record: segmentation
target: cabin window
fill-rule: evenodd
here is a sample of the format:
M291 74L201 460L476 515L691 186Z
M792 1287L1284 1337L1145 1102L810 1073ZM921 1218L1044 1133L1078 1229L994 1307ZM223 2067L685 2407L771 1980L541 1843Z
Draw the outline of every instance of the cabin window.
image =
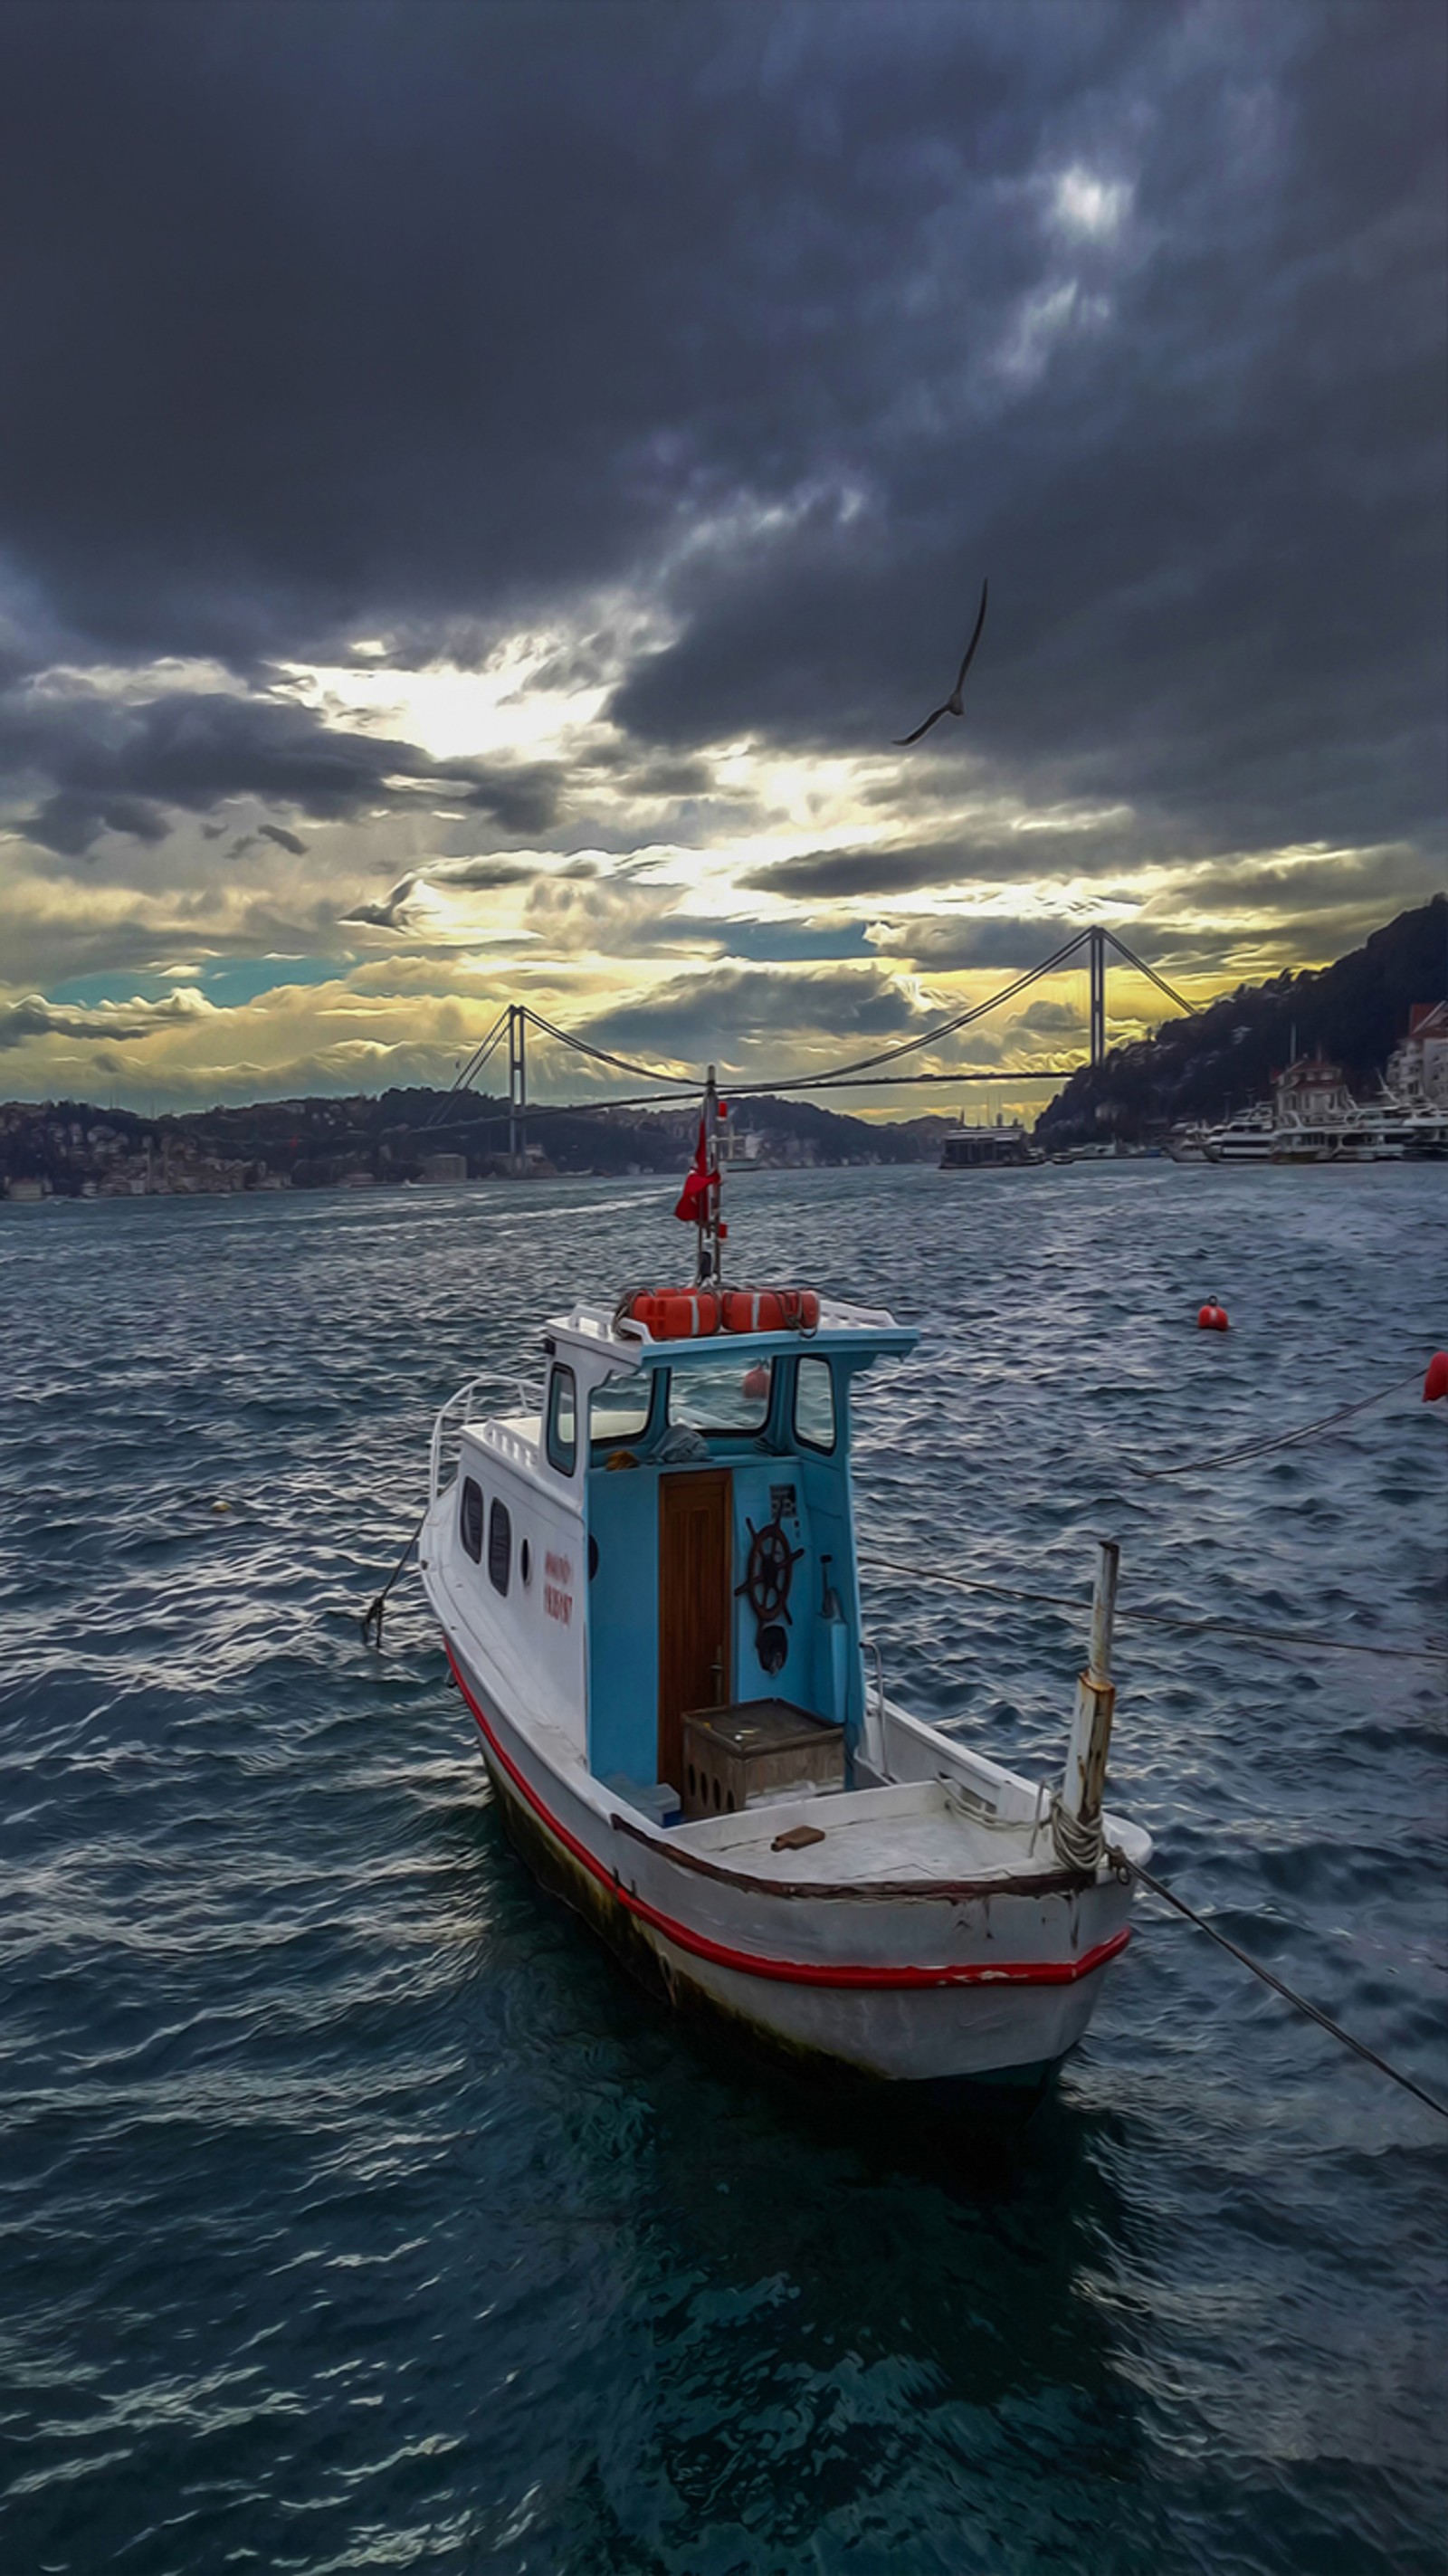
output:
M460 1538L465 1551L474 1562L480 1562L482 1554L484 1519L483 1496L479 1485L473 1478L466 1478L462 1487L460 1510Z
M750 1359L745 1353L710 1358L702 1365L672 1370L670 1377L668 1409L670 1423L708 1432L751 1433L762 1429L768 1417L773 1379L773 1361Z
M494 1587L502 1596L508 1593L511 1565L511 1528L509 1511L500 1500L495 1499L491 1507L488 1531L488 1574Z
M559 1473L571 1477L575 1471L577 1451L577 1411L575 1374L570 1367L558 1363L551 1371L548 1402L546 1448L549 1463Z
M801 1358L797 1364L794 1415L795 1437L801 1444L825 1453L833 1451L836 1443L836 1418L832 1369L828 1360L812 1356Z
M641 1437L647 1429L652 1405L653 1388L651 1375L641 1373L636 1377L610 1379L594 1390L590 1398L590 1441L610 1447Z

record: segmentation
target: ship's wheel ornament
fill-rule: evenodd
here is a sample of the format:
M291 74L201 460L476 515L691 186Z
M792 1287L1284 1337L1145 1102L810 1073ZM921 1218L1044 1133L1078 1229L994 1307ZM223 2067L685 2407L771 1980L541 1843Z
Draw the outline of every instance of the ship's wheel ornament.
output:
M736 1587L736 1595L746 1597L758 1623L762 1625L782 1617L792 1624L787 1606L795 1567L805 1550L792 1548L778 1518L756 1531L752 1522L746 1521L752 1539L744 1581Z

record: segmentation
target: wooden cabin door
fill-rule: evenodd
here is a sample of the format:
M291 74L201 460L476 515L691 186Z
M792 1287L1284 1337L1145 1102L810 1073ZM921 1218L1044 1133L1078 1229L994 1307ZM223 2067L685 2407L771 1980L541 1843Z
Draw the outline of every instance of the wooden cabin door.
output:
M662 1475L659 1488L659 1680L658 1779L682 1790L682 1717L688 1711L726 1704L730 1696L731 1562L731 1478L727 1469Z

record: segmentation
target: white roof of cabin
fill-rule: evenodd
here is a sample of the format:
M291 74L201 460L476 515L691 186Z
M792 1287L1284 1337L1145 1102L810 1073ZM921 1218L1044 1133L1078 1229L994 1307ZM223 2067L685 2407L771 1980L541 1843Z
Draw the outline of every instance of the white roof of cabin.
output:
M707 1365L732 1347L746 1347L759 1358L805 1352L847 1352L859 1359L911 1351L919 1338L916 1328L898 1324L890 1312L822 1298L818 1326L811 1334L795 1330L721 1333L684 1340L655 1341L644 1326L630 1320L620 1324L617 1309L580 1303L563 1316L550 1318L545 1329L559 1350L579 1359L588 1375L596 1377L666 1365L670 1368Z

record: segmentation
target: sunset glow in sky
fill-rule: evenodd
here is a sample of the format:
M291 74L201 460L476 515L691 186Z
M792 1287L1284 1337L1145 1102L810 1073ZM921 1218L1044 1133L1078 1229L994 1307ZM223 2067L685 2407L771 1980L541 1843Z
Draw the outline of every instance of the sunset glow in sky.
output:
M1419 0L1261 6L858 0L796 5L148 6L0 12L0 187L11 254L0 276L0 1096L113 1098L142 1107L446 1079L509 998L659 1063L779 1075L923 1029L1101 918L1191 996L1334 955L1444 882L1444 16ZM1086 999L1079 973L1040 987L937 1059L999 1067L1002 1103L1042 1104L1010 1074L1080 1052ZM987 573L992 604L960 719L894 747L949 688ZM1149 984L1112 980L1115 1036L1161 1017Z

